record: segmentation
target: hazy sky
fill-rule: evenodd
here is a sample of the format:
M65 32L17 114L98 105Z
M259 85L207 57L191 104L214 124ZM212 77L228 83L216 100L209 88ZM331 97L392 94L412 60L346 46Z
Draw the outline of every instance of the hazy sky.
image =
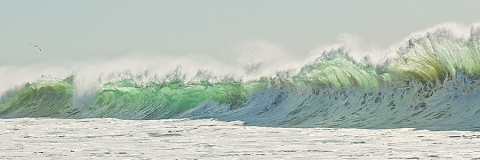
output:
M480 0L464 1L438 0L420 1L416 0L388 1L383 0L355 1L346 1L342 0L322 1L271 0L267 1L247 0L228 1L224 0L202 0L196 1L174 0L170 1L150 0L138 1L128 0L82 0L74 1L54 0L42 1L4 0L0 3L0 66L9 65L21 66L39 62L68 60L83 61L120 57L124 55L142 53L148 55L180 55L187 56L193 54L211 56L226 54L237 44L255 40L265 41L280 48L288 54L306 55L317 47L337 43L337 36L343 32L355 35L368 44L386 47L401 40L414 32L422 30L444 22L456 22L468 25L480 21ZM44 50L40 52L28 43L37 43Z

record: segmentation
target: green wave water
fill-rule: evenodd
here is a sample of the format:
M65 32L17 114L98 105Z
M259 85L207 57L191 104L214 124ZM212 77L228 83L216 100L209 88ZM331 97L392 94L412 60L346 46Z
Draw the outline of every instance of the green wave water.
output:
M42 79L9 90L1 95L0 118L40 117L59 118L95 118L108 117L124 119L211 118L228 121L240 120L249 125L284 127L342 127L365 128L390 128L407 127L437 130L479 130L480 110L480 35L480 26L472 26L467 37L456 36L450 28L438 28L427 32L422 36L413 36L395 51L399 56L381 65L374 65L367 60L356 61L349 57L350 51L343 47L329 51L324 51L322 56L309 64L305 64L298 73L280 73L276 76L247 81L224 78L219 80L206 79L196 82L186 80L179 71L161 81L152 81L145 85L138 85L133 75L103 83L90 96L80 97L76 94L75 75L65 78Z

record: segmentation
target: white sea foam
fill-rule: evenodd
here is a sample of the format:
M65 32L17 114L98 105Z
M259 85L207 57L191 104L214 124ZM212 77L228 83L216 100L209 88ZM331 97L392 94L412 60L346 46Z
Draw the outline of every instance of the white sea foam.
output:
M246 126L239 121L229 122L223 122L210 119L200 120L176 119L139 121L111 119L40 119L22 118L20 119L4 119L0 120L1 129L0 134L0 159L353 159L471 159L480 158L480 151L477 146L480 141L480 132L458 131L439 131L415 130L407 128L370 130L366 129L318 128L278 128Z

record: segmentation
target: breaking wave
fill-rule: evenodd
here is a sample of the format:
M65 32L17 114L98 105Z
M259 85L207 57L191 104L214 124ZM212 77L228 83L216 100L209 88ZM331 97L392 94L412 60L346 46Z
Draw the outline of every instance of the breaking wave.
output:
M108 117L124 119L140 119L145 120L175 118L189 118L193 119L212 118L226 121L241 120L247 125L282 127L334 127L369 128L397 128L404 127L437 130L480 130L480 61L480 26L474 25L466 32L462 32L459 36L454 29L447 27L436 27L421 34L415 34L406 39L400 47L393 49L397 56L377 65L366 58L357 61L350 57L350 50L345 46L326 50L312 63L305 64L298 72L285 71L277 72L275 76L263 76L257 79L250 80L228 77L217 77L206 71L199 71L193 79L187 79L179 67L161 79L154 79L126 72L116 76L101 84L92 91L80 95L76 83L80 77L74 74L64 78L44 78L9 89L2 94L0 105L0 118L36 117L65 118L95 118ZM245 67L258 69L259 63L254 67Z

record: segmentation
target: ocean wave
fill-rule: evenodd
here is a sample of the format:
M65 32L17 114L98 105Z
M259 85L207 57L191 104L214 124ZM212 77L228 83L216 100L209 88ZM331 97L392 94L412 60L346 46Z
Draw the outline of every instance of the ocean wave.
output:
M342 127L365 128L392 128L405 127L438 130L479 130L480 107L477 102L480 94L480 27L474 24L464 36L458 36L452 28L440 27L430 30L419 36L412 36L395 50L397 57L389 59L383 64L375 64L367 58L356 60L350 56L350 50L344 46L325 51L312 63L305 64L298 72L277 72L275 76L263 76L257 79L251 80L226 76L215 76L206 71L199 71L193 79L186 79L180 68L161 79L153 79L146 74L136 75L126 72L122 72L102 83L90 93L78 94L77 78L84 78L74 74L65 78L44 78L12 88L2 94L0 109L0 118L35 117L66 118L96 118L107 117L125 119L212 118L228 121L240 120L249 125L280 127Z

